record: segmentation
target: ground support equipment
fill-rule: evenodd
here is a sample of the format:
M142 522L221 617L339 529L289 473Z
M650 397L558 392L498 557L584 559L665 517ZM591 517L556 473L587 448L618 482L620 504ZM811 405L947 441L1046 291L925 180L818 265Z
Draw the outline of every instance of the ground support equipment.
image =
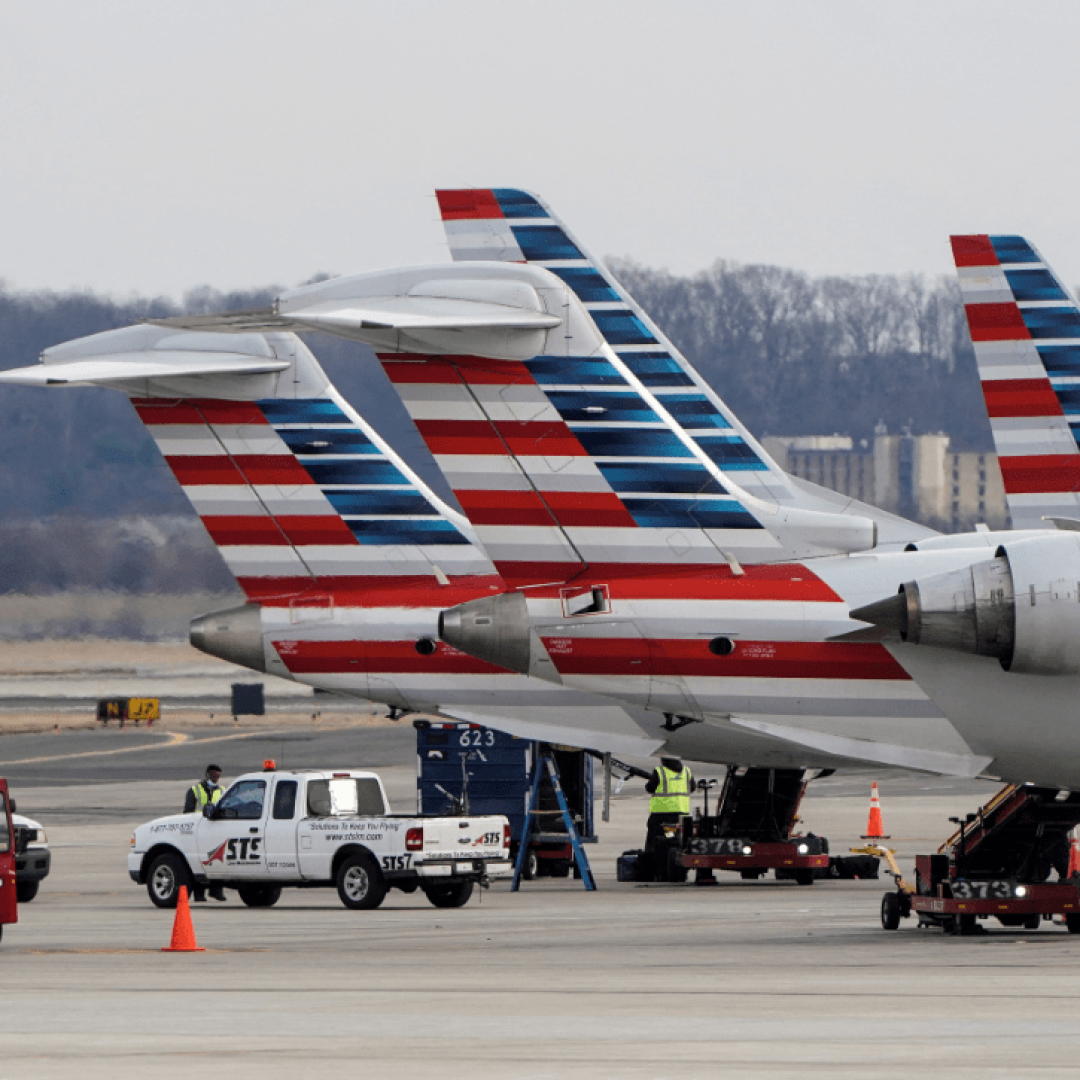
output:
M1044 919L1062 915L1070 933L1080 933L1080 878L1067 876L1068 835L1080 822L1080 793L1029 785L1007 785L976 813L952 820L959 828L933 855L917 855L914 886L903 881L894 860L889 859L897 889L884 895L881 910L882 927L891 931L914 912L920 927L939 927L947 933L966 934L982 932L981 921L993 917L1004 926L1037 930ZM1056 882L1046 881L1054 868L1059 873Z
M698 870L698 880L707 880L709 870L738 871L744 879L757 879L772 869L778 879L791 878L801 885L812 885L817 874L826 874L829 868L828 841L821 836L796 834L798 811L809 780L820 774L798 769L775 769L730 767L714 815L703 814L683 819L668 857L668 880L684 880L689 869Z
M417 813L436 814L463 812L466 804L472 814L503 814L511 826L511 859L516 862L526 828L530 792L538 769L543 773L538 810L551 812L544 832L545 842L529 839L523 876L527 881L539 876L568 877L575 869L573 847L564 829L555 794L538 763L543 748L554 757L564 798L568 805L581 843L596 843L594 804L594 758L588 752L569 747L538 743L475 724L458 721L433 721L413 720L417 738Z
M524 833L519 846L511 888L514 892L518 891L531 845L569 842L573 857L576 877L580 878L589 892L597 889L584 848L560 782L558 768L553 750L546 744L538 744L538 752L529 799ZM542 780L545 774L558 804L558 810L545 810L541 808ZM546 832L541 828L541 818L558 815L565 831L560 833Z

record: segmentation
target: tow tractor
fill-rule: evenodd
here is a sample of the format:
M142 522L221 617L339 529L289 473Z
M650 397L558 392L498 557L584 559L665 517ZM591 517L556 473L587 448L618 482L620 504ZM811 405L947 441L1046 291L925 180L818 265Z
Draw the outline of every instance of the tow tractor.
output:
M666 853L666 881L684 881L690 868L698 871L697 881L708 881L713 870L738 871L744 879L757 879L771 869L778 879L793 879L800 885L812 885L817 875L827 874L830 864L827 839L811 834L797 834L798 810L809 782L825 773L798 769L770 769L732 766L727 771L714 816L708 813L708 787L717 781L699 781L697 788L705 793L704 811L696 817L685 817L673 831ZM665 868L662 850L654 858L654 873Z
M1030 785L1007 785L976 813L950 819L958 828L933 855L917 855L914 886L903 880L893 852L880 847L872 850L887 860L897 889L884 895L881 908L882 928L895 931L902 919L916 913L919 927L939 927L947 933L966 935L983 931L979 921L994 917L1004 926L1037 930L1045 917L1063 916L1069 933L1080 933L1080 877L1068 876L1069 834L1080 821L1080 793ZM1059 877L1054 883L1046 880L1055 868Z

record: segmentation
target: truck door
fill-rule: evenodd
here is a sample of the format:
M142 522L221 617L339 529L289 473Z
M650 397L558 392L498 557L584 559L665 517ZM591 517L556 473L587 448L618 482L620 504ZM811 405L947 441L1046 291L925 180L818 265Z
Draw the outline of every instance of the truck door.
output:
M266 820L265 833L265 854L268 877L284 880L300 880L297 852L297 830L298 820L302 815L298 796L299 782L295 779L274 777L270 801L270 812Z
M267 813L268 778L237 780L218 803L214 819L202 818L197 825L197 851L202 871L209 879L230 880L264 877L266 869L265 846L265 821Z
M0 779L0 933L4 924L17 922L18 916L17 908L14 833L11 817L6 780Z

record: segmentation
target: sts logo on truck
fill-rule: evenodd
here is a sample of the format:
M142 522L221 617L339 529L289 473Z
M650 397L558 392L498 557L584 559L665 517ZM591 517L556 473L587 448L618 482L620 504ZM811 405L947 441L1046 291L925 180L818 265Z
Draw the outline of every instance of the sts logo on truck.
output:
M207 867L216 862L227 864L260 860L262 837L245 837L230 839L224 842L208 854L207 858L201 861L203 866Z

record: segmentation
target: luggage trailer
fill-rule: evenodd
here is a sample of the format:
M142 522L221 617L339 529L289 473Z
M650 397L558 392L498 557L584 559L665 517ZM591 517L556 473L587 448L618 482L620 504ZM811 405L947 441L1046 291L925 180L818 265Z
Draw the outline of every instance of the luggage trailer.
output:
M881 851L888 859L897 888L882 898L881 917L883 929L896 930L904 918L917 914L919 928L936 927L947 933L965 935L982 932L981 921L994 917L1004 927L1034 930L1056 915L1063 918L1069 933L1080 933L1080 878L1069 874L1069 833L1080 821L1080 793L1026 785L1008 785L976 813L950 820L959 827L934 855L917 855L914 886L904 882L891 852ZM1055 882L1046 881L1053 869L1059 874Z

